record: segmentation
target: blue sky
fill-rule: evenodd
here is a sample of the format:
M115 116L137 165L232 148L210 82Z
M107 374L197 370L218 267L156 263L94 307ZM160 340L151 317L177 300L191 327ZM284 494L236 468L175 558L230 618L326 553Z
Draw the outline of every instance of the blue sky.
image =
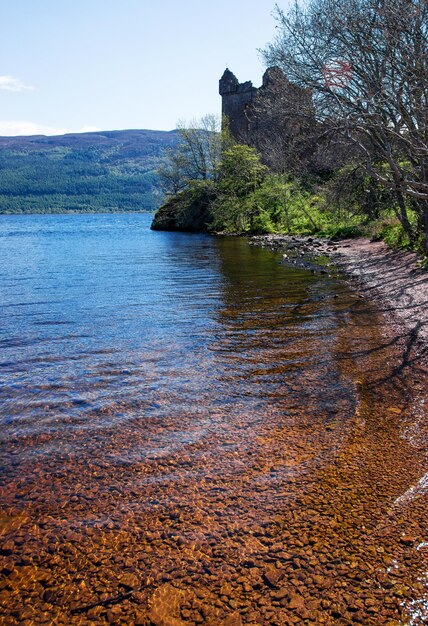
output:
M189 120L207 113L219 113L218 81L226 65L242 80L251 80L259 86L264 68L257 50L273 39L276 24L272 16L274 1L264 0L137 0L4 0L0 5L0 22L3 28L0 43L0 135L71 132L96 129L144 128L171 130L179 119ZM286 0L279 5L285 8Z

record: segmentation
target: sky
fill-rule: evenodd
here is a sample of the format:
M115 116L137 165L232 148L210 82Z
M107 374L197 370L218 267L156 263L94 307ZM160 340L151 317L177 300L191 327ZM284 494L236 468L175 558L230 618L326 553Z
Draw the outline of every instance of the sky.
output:
M264 65L258 51L273 39L275 33L274 0L0 0L0 19L2 34L0 41L0 135L60 134L70 132L140 128L171 131L179 120L189 121L208 113L220 114L221 102L218 92L218 81L227 65L241 81L252 80L256 87L261 84ZM289 0L282 0L279 5L285 9Z

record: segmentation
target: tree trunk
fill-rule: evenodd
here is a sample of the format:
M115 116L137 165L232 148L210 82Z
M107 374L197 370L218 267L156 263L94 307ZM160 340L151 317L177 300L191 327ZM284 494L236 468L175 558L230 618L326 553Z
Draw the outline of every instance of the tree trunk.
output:
M397 184L396 192L396 196L399 209L399 218L402 225L405 231L409 238L409 241L412 245L414 242L414 232L411 224L408 218L406 206L404 198L402 193L400 189Z
M424 233L424 252L425 256L428 256L428 202L425 202L423 206L423 211Z

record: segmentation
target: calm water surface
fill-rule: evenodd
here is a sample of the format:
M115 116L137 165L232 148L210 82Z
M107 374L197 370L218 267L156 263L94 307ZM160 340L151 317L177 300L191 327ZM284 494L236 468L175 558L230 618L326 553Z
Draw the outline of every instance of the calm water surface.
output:
M151 215L0 216L0 281L1 325L0 333L1 441L6 444L13 437L46 435L18 454L51 453L67 444L67 435L78 428L85 441L93 432L115 424L119 429L126 420L192 414L194 422L185 424L192 432L169 433L167 442L158 441L159 448L184 443L220 409L229 413L259 411L282 400L288 389L296 404L310 405L328 419L342 401L353 400L353 382L344 378L335 362L336 330L342 327L349 312L333 303L338 287L332 280L302 270L282 268L272 253L249 247L246 241L232 238L219 240L208 236L152 232L149 228ZM74 452L79 444L79 437L73 439ZM302 385L306 379L320 384Z

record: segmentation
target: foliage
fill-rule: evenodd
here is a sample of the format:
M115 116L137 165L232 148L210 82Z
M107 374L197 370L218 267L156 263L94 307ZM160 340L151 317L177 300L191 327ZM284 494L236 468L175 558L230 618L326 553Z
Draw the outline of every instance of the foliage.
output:
M267 172L267 167L262 164L260 160L260 156L255 149L246 145L236 144L223 152L219 168L219 187L220 191L236 197L243 197L256 190L264 179Z
M177 129L179 140L178 146L165 152L166 158L157 171L160 178L162 188L168 194L174 194L186 188L191 180L218 180L222 151L231 146L233 141L227 129L227 125L223 124L223 130L220 129L220 121L217 116L209 114L204 116L198 120L192 120L188 125L185 121L178 122Z
M300 181L285 175L269 174L267 168L261 163L260 156L255 149L245 145L236 144L224 151L220 162L218 181L188 181L186 188L170 198L156 214L153 228L193 230L209 230L218 232L261 233L271 233L280 232L302 234L318 234L329 236L359 234L361 217L352 215L349 211L333 211L327 208L325 197L314 183Z
M408 248L410 244L408 236L399 220L394 218L383 222L378 231L378 237L387 243L391 248Z
M246 145L236 144L224 151L220 162L218 180L198 181L188 181L186 188L168 199L156 214L153 225L154 229L205 230L228 233L263 233L316 234L324 236L350 236L361 234L361 215L335 207L331 209L326 200L325 189L314 181L303 181L286 175L269 174L266 166L261 163L260 156L255 149Z
M366 167L368 175L393 195L397 215L411 243L423 240L428 250L428 119L426 114L428 103L428 3L422 0L409 0L405 2L389 0L309 0L300 4L296 2L287 13L276 7L277 37L264 53L267 64L281 67L290 80L301 87L312 90L316 118L326 134L342 138L354 147L354 154L360 165ZM415 211L419 219L412 225L410 211Z
M217 185L217 196L213 208L213 221L212 225L214 229L243 232L252 230L254 217L257 213L253 200L253 195L261 185L267 173L267 168L260 162L260 156L255 149L246 145L237 144L223 151L219 169L219 177Z
M205 230L215 230L244 232L252 229L252 222L255 215L255 206L252 200L252 195L262 183L268 170L260 161L260 157L254 148L244 145L237 144L229 146L223 142L224 149L217 167L216 175L208 179L187 180L183 189L169 198L165 204L160 208L155 217L153 228L163 228L197 230L202 223Z
M235 207L235 211L240 217L241 230L259 233L268 232L296 232L300 230L316 230L316 226L311 223L312 218L307 206L308 199L306 194L294 183L278 175L269 175L253 189L241 202L240 212ZM225 224L226 228L230 223L231 215ZM223 204L228 208L228 204L223 200ZM243 215L246 218L244 222Z

